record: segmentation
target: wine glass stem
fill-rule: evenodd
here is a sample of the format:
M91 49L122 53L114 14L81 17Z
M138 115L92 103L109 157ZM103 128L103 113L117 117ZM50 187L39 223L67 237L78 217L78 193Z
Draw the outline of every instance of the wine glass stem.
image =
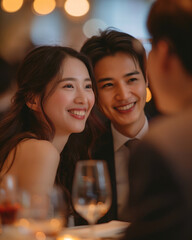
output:
M99 238L96 237L95 230L95 224L93 223L89 223L89 228L90 232L89 230L90 239L96 240Z

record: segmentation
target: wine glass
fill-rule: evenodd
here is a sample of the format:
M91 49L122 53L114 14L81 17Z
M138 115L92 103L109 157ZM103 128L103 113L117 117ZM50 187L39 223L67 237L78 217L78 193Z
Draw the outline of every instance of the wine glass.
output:
M35 235L37 239L39 235L43 237L46 238L46 236L51 237L55 237L61 230L63 226L65 226L66 219L65 214L65 203L62 191L59 187L54 187L49 194L42 194L30 193L26 191L21 191L20 196L22 207L20 211L19 210L17 225L22 232L28 232L29 235Z
M2 226L6 226L13 225L13 224L16 220L16 215L19 209L20 209L20 205L18 199L18 190L16 177L10 174L8 174L4 176L0 182L0 221Z
M102 216L106 214L109 209L111 205L111 188L108 171L106 163L102 160L85 160L77 162L76 166L73 184L72 195L72 200L75 210L84 218L88 221L89 225L95 224Z

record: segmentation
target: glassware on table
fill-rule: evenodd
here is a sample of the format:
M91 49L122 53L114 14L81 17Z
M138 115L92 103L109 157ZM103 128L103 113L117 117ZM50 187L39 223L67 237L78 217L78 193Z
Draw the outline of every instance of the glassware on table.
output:
M111 205L111 186L107 166L105 161L99 160L85 160L77 162L76 166L73 184L72 195L72 201L75 209L81 216L87 220L90 225L95 224L100 218L106 214L109 209Z
M28 234L35 235L37 239L39 235L40 236L56 236L60 232L66 221L65 214L65 204L62 190L58 187L54 187L52 191L48 195L44 194L33 194L23 191L21 192L20 196L22 207L18 215L18 219L17 226L23 231L28 232Z
M0 222L2 226L12 225L16 221L16 217L18 212L20 208L20 205L18 197L18 192L17 181L15 177L13 175L7 174L2 179L0 183Z

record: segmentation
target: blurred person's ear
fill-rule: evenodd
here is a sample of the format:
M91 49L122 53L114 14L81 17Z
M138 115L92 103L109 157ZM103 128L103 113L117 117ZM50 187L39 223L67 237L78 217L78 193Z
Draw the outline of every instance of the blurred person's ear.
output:
M174 76L174 79L177 79L180 73L183 72L183 65L177 54L171 49L173 49L171 45L168 41L164 40L162 40L158 42L156 47L158 63L161 68L164 72L169 78Z
M156 55L158 62L159 66L164 70L166 71L169 67L170 61L169 63L170 59L170 53L169 46L167 42L163 40L160 40L156 45L155 47L156 51Z

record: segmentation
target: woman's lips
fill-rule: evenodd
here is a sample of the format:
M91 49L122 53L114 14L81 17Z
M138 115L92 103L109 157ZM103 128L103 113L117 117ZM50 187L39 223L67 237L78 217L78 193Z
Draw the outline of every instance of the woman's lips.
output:
M78 119L84 119L86 114L86 110L84 109L79 110L81 109L71 109L67 111L71 114L70 115Z

